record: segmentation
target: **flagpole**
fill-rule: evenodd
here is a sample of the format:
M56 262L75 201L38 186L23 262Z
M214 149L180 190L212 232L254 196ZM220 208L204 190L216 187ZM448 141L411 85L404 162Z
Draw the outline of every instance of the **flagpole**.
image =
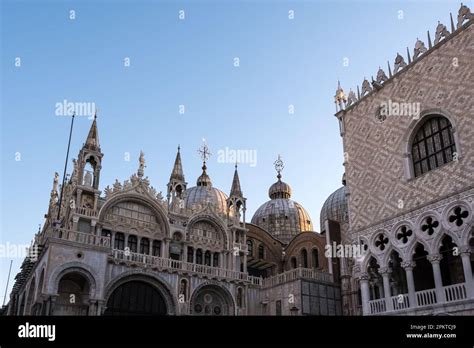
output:
M61 192L59 200L59 205L57 217L56 226L59 227L60 221L60 216L62 201L64 188L66 177L67 166L71 140L74 121L75 115L75 113L73 113L71 123L69 137L67 150L65 163L64 168L63 177L62 181Z
M2 308L5 304L6 297L8 289L9 281L11 272L12 264L13 260L11 260L9 269L9 273L8 274L6 287L5 291L4 298L2 306Z

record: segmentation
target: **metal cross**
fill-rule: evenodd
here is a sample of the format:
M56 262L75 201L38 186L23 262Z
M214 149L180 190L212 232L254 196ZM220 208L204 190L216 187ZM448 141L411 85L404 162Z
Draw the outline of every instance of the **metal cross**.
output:
M209 147L208 147L206 142L204 138L203 140L203 144L201 147L198 151L200 154L203 161L205 162L208 160L211 155L210 150L209 152Z
M275 168L278 173L279 175L280 173L284 168L284 164L281 158L281 156L279 153L278 158L274 163L275 167Z

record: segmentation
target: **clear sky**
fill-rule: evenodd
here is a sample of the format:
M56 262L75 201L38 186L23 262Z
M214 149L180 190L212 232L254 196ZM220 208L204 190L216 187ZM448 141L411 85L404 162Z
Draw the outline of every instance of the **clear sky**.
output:
M388 59L392 65L398 51L406 57L406 46L412 53L417 36L426 42L426 31L430 30L432 39L438 19L449 26L449 11L456 17L461 1L292 1L270 0L236 1L145 1L141 0L21 1L2 0L1 5L1 179L0 243L28 244L44 220L55 170L62 175L69 129L69 117L56 115L56 104L64 101L94 103L99 108L98 123L101 146L104 156L99 188L128 178L137 169L139 151L144 150L147 166L145 172L154 187L165 193L177 146L181 145L182 160L188 187L194 186L201 171L201 162L197 150L205 137L213 155L208 162L208 171L214 186L229 193L235 165L230 161L219 163L217 153L225 149L250 151L257 156L255 163L242 163L239 167L241 184L248 203L248 221L257 208L268 199L268 188L277 179L273 164L280 153L285 163L282 179L292 186L294 199L305 207L319 232L319 212L327 196L341 186L343 154L333 99L339 78L346 92L377 72L379 65L386 69ZM76 118L70 156L76 157L92 122L84 116ZM11 257L0 257L0 293L3 297ZM23 259L14 258L10 287ZM474 9L472 1L463 0L465 4ZM132 159L126 162L127 151Z

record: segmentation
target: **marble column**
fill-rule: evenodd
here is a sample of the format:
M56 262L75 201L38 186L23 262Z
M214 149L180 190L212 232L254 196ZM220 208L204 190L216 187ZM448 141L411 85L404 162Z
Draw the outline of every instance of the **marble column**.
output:
M465 284L468 298L474 298L474 282L473 278L471 265L470 256L471 251L469 246L467 246L460 249L460 256L462 261L463 267L464 276L465 280Z
M379 274L381 274L383 278L383 284L384 294L386 305L386 312L394 310L393 309L393 308L391 300L390 279L390 270L388 267L384 267L379 269Z
M429 260L432 265L433 272L434 278L436 291L437 303L444 303L445 301L445 297L443 292L443 288L440 267L440 262L442 258L442 255L438 254L427 255L428 262Z
M416 299L415 291L415 287L413 275L413 269L416 265L417 264L413 261L405 261L401 263L401 265L404 269L406 274L408 293L409 303L410 308L413 308L417 306Z
M369 300L370 300L369 287L369 277L367 273L363 273L359 278L359 280L361 291L362 303L363 315L369 315L370 313Z

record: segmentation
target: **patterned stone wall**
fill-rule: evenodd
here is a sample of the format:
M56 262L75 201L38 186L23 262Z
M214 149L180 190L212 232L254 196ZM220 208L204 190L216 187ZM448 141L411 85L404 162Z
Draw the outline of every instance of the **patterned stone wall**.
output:
M343 137L347 185L349 189L349 210L351 231L355 232L420 207L428 203L467 189L474 184L474 26L470 22L465 27L431 49L384 84L382 88L363 98L357 103L336 114L338 118L343 120ZM411 151L409 144L409 137L418 121L411 116L389 116L381 123L376 117L376 113L381 104L390 102L420 103L421 118L428 111L440 112L450 119L457 135L459 159L416 178L411 178L407 173L408 160L404 154Z

